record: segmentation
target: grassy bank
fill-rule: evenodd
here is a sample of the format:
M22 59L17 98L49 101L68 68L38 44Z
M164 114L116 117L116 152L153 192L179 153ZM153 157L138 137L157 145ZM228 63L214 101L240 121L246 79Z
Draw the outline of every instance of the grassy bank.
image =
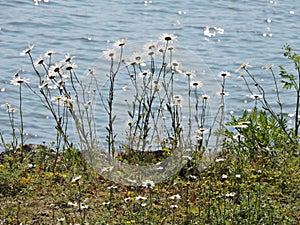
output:
M192 163L170 179L158 184L150 184L140 187L132 187L114 183L104 179L87 166L75 149L69 149L59 155L55 172L53 168L57 152L42 146L32 147L20 163L20 152L3 154L0 166L0 197L0 214L2 224L167 224L298 224L300 219L300 194L299 190L300 176L299 151L294 145L283 142L281 148L275 148L259 147L255 149L246 147L247 141L236 142L236 140L228 139L224 148L213 164L205 170L199 172L192 167Z

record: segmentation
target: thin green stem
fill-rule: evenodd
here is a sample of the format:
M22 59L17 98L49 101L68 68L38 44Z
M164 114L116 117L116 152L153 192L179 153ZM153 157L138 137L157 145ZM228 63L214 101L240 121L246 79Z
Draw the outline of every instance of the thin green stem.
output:
M299 122L299 112L300 96L300 72L299 63L295 62L295 68L297 69L298 79L298 85L296 89L297 97L296 107L295 124L295 135L297 138L298 134L298 131L300 123Z
M19 107L20 123L21 123L20 132L21 144L20 149L22 153L24 142L24 124L23 119L22 104L22 84L20 84L19 93Z

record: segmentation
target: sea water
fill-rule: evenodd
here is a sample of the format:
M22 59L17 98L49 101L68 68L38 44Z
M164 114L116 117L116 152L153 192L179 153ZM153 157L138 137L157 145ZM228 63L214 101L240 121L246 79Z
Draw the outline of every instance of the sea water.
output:
M289 43L296 51L300 51L300 11L298 2L293 0L278 1L260 0L213 0L209 1L197 0L178 1L170 0L135 1L123 0L101 1L96 0L84 1L69 0L65 1L51 0L37 4L30 0L24 1L13 0L9 1L1 1L0 28L0 105L9 102L18 109L19 103L18 87L10 84L13 74L20 69L25 71L21 75L32 80L34 76L28 57L20 57L20 52L32 44L35 46L31 53L35 58L49 50L55 51L55 59L59 60L63 59L66 53L76 57L72 60L78 65L77 74L81 79L87 72L88 68L104 68L100 65L103 50L109 49L116 40L127 39L128 44L155 40L164 33L177 35L177 44L202 60L209 69L206 76L201 79L221 81L217 74L223 71L227 71L231 74L226 83L226 90L229 94L226 98L226 113L238 116L244 110L252 108L254 104L246 87L239 77L241 72L237 71L240 65L245 62L249 63L249 68L265 88L271 99L276 95L272 77L269 72L262 68L267 65L274 64L274 70L278 74L278 65L287 65L287 61L282 55L282 48L285 43ZM42 105L38 98L24 87L23 92L23 112L25 131L27 142L34 143L49 142L55 140L55 125L50 114ZM0 111L0 130L9 143L11 130L6 110L3 107ZM289 93L283 92L283 102L285 109L285 113L293 113L295 102L293 96ZM95 71L100 74L99 79L104 83L107 79L107 71Z

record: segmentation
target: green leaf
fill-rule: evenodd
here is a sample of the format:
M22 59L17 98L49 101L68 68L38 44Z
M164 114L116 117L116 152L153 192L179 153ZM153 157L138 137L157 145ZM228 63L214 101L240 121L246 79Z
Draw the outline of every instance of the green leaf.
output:
M50 107L46 105L43 105L43 107L44 107L48 110L50 110Z
M288 89L288 90L292 88L293 87L292 83L285 81L280 81L284 84L283 87L284 89Z

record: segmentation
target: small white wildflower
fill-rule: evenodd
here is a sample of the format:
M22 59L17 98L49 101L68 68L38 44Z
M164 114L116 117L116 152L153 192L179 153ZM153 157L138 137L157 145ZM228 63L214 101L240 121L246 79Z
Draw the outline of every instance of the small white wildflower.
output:
M187 72L182 71L181 74L182 75L185 77L194 78L195 77L195 73L191 71L187 71Z
M145 44L143 47L143 48L146 52L153 51L157 46L157 42L155 41L150 41L150 42Z
M180 63L179 62L174 60L170 65L170 66L175 68L180 66Z
M159 45L157 48L157 52L163 54L165 54L166 48L164 45Z
M153 58L155 54L155 49L151 50L149 50L147 51L147 55L151 56Z
M221 71L223 72L219 73L219 77L225 78L231 76L230 72L225 71Z
M237 194L233 192L229 193L227 193L226 192L225 197L233 197Z
M183 99L182 95L176 95L175 94L174 99L173 105L176 106L182 106L182 103Z
M152 189L155 185L155 183L154 182L150 180L145 180L147 181L143 181L142 184L143 187L151 188Z
M43 83L39 84L38 88L39 86L39 89L43 89L43 88L48 86L49 84L49 80L45 80L47 81L43 81L41 82Z
M38 67L44 63L44 56L42 55L40 56L39 57L35 63L34 61L34 66L37 67Z
M175 209L179 208L178 207L178 205L170 205L170 208Z
M181 100L179 101L183 100L183 96L181 95L175 95L174 98L176 100Z
M30 83L29 82L29 79L25 78L23 78L16 76L18 77L14 77L12 81L11 79L11 84L16 85L14 86L19 86L25 83L26 84Z
M69 107L73 104L74 100L67 97L60 96L56 96L59 98L55 99L56 98L55 96L53 101L56 101L57 104L63 106Z
M241 138L245 138L243 137L245 136L239 133L237 135L236 133L233 137L234 139L239 141Z
M155 169L157 170L163 170L165 168L161 166L157 168Z
M27 166L28 169L30 169L34 167L35 166L31 163L30 162Z
M73 56L72 56L68 53L69 54L65 55L65 60L64 58L63 62L71 62L71 60L75 57Z
M65 221L65 217L61 217L63 218L58 218L58 222L62 222Z
M115 58L116 53L115 50L111 49L103 51L103 55L105 59L110 60L114 58Z
M201 96L203 100L206 100L210 97L207 95L203 95Z
M169 197L169 199L173 200L177 199L175 200L180 200L181 198L182 197L178 194L174 195L173 195Z
M46 82L50 82L48 81L55 79L57 76L58 78L58 73L55 72L51 70L52 71L49 70L48 74L46 76Z
M121 47L125 45L126 43L126 39L121 39L123 40L119 40L114 43L114 47Z
M87 205L83 203L82 204L81 202L80 207L81 210L88 209L88 205Z
M109 190L114 189L116 189L119 187L115 186L110 186L106 188Z
M124 197L124 202L127 203L131 201L131 198L129 197L125 198Z
M11 103L7 102L1 105L2 108L7 108L12 107Z
M200 135L204 134L208 132L208 129L201 127L203 128L199 128L196 132L199 136Z
M156 48L158 43L156 42L158 41L151 41L147 43L143 46L143 49L147 51L151 50L152 51Z
M241 70L244 69L249 66L249 63L247 62L243 62L245 63L242 63L238 69L234 71L237 72Z
M202 82L200 81L193 81L193 83L192 81L190 85L195 88L199 88L202 87Z
M146 203L142 203L141 206L144 207L148 205Z
M139 75L140 77L145 78L150 72L147 70L140 72Z
M239 122L238 124L233 126L235 128L239 128L244 129L242 128L246 128L249 126L247 124L243 122Z
M77 176L71 180L71 183L74 183L78 181L82 178L82 175L78 175L80 176Z
M29 54L32 49L33 49L34 45L30 45L27 49L23 50L20 54L20 56L26 56L24 55Z
M131 55L129 65L136 65L134 64L141 65L143 63L144 63L142 55L139 53L136 52Z
M174 52L175 48L174 46L168 46L167 50L172 51Z
M223 92L217 92L217 95L224 96L228 96L229 94L229 92L221 91Z
M78 208L78 203L76 202L72 203L74 202L69 201L67 204L68 206L76 208L77 206Z
M136 201L143 200L147 200L147 197L141 196L140 195L136 197L135 198Z
M47 51L44 55L46 57L50 57L55 53L51 50Z
M263 98L263 96L261 95L256 94L252 94L251 96L250 94L250 98L257 100Z
M263 67L264 69L268 70L273 69L271 68L275 65L271 64L269 65L267 65Z
M76 69L78 67L77 64L73 63L69 63L71 64L65 65L64 69L65 67L65 70L69 71L72 70Z
M189 177L193 180L197 180L198 178L198 177L193 175L189 175Z
M217 158L216 157L215 162L224 162L226 160L223 158Z
M222 179L227 179L229 177L225 174L223 174L222 177Z
M161 34L160 40L162 41L171 42L175 41L177 37L175 35L171 34L166 34L166 33L162 35Z
M9 107L7 110L7 112L11 113L15 113L17 110L17 109L13 107Z
M58 63L54 64L56 65L52 65L49 69L48 74L50 77L50 74L56 74L60 73L62 68L63 68L62 64Z
M176 100L176 98L173 103L170 105L173 107L182 107L182 103L180 99Z
M241 178L241 174L236 174L235 177L237 178Z

